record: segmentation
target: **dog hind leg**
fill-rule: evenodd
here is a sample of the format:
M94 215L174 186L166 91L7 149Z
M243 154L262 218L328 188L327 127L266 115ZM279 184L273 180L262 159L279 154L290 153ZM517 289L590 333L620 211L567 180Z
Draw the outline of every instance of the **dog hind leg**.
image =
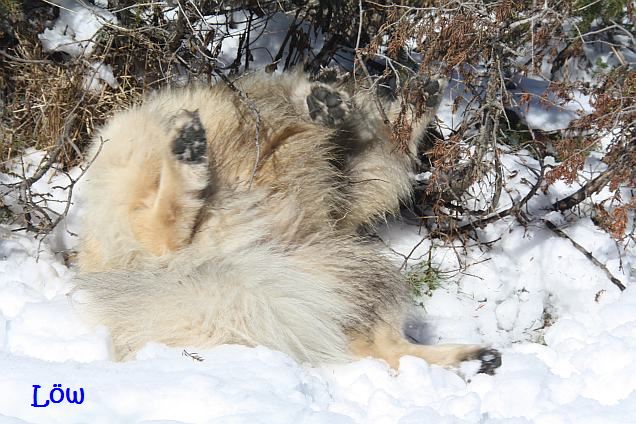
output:
M132 229L137 239L147 250L156 255L160 255L179 249L190 241L197 218L205 201L203 194L210 182L210 167L208 162L206 134L197 111L182 110L173 118L170 151L163 156L158 186L155 193L133 209L130 215Z
M463 361L478 360L482 363L478 373L494 374L495 370L501 365L501 355L497 350L478 345L462 344L423 345L412 343L404 338L401 332L386 324L380 324L375 327L373 334L367 337L357 337L352 340L351 347L352 353L359 357L371 356L385 360L394 370L399 368L399 359L403 356L407 355L419 357L425 360L429 363L446 367L456 367Z
M438 109L446 84L444 80L417 77L410 80L401 90L403 94L401 100L380 99L385 115L380 114L377 104L378 99L371 92L361 91L352 97L332 86L320 83L313 84L307 92L306 103L310 119L336 131L333 136L335 165L342 171L343 179L341 191L344 200L334 213L334 217L339 227L356 231L373 224L398 211L400 202L408 199L412 190L412 173L416 160L418 143ZM410 130L406 140L395 139L401 128Z

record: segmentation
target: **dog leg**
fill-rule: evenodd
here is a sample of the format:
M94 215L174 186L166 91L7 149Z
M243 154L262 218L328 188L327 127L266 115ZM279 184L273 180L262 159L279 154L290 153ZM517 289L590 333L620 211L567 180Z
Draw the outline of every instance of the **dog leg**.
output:
M310 118L315 121L321 122L323 125L334 128L342 125L345 121L351 109L351 106L344 93L337 91L328 86L320 84L312 86L310 94L306 97L306 101L309 112Z
M479 345L459 344L424 345L415 344L406 340L399 331L385 324L377 325L371 337L356 337L351 344L352 353L359 357L366 357L371 356L385 360L393 369L398 369L401 356L409 355L419 357L425 360L429 363L446 367L456 367L463 361L478 360L482 363L478 373L494 374L495 370L501 365L501 355L497 350Z
M398 101L394 102L391 106L389 114L394 122L400 122L400 118L404 118L405 122L411 129L410 145L409 149L416 154L417 145L433 120L442 100L448 82L440 77L427 78L418 76L409 81L403 89L403 97L407 104Z
M144 200L141 205L137 204L131 211L131 225L136 238L147 250L156 255L162 255L170 251L174 251L188 243L191 239L196 220L205 201L203 194L210 181L210 169L207 157L207 147L206 134L197 112L183 110L173 119L170 149L163 157L158 185L155 192L148 196L139 196Z
M412 172L417 159L417 145L439 107L446 84L443 79L415 77L399 89L403 94L398 100L380 99L385 115L381 114L377 104L378 100L372 92L361 91L351 98L345 93L325 84L315 83L308 91L306 102L310 118L315 122L337 130L332 138L334 145L333 162L342 173L343 179L341 186L342 201L333 214L338 227L358 231L374 224L399 210L400 202L409 198L412 190ZM396 140L394 136L408 130L404 140Z

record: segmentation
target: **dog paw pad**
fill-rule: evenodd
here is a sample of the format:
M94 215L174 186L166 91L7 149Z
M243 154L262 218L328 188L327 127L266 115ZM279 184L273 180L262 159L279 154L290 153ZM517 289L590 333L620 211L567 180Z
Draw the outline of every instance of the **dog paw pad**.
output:
M311 93L307 96L306 100L310 116L312 120L321 122L326 125L331 127L341 125L349 112L349 105L344 101L341 94L322 85L317 85L311 88Z
M176 158L180 161L188 163L197 164L205 161L207 150L207 146L206 133L197 111L182 111L181 116L177 123L180 127L174 140L172 146L172 151Z

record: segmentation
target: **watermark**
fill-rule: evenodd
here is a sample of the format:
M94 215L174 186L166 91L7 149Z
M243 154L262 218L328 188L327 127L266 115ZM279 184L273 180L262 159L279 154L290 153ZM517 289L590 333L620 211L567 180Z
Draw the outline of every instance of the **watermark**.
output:
M72 404L82 404L84 401L84 389L80 387L78 391L67 388L64 391L61 384L53 384L53 388L48 392L48 399L44 398L46 391L44 389L42 394L37 393L42 386L33 384L33 402L30 406L37 407L46 407L51 403L56 405L65 401ZM39 403L38 395L42 396L42 403Z

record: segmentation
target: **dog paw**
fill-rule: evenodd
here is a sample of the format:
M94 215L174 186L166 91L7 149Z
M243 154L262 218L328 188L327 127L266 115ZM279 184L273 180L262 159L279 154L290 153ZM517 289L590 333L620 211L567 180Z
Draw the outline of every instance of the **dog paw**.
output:
M492 375L494 374L496 369L500 367L502 363L501 354L498 350L490 348L483 348L476 353L475 359L480 361L481 363L478 373L482 373Z
M410 81L407 87L407 99L411 104L424 106L430 109L436 109L441 102L446 85L446 80L436 77L431 78L421 77L418 76Z
M206 133L199 116L198 111L192 111L182 110L176 118L174 124L177 129L175 138L172 143L172 152L179 161L191 164L200 164L206 160L207 146Z
M343 94L329 88L323 85L316 85L311 88L311 91L306 100L310 116L312 120L321 122L327 126L333 127L343 124L351 108L343 98Z

